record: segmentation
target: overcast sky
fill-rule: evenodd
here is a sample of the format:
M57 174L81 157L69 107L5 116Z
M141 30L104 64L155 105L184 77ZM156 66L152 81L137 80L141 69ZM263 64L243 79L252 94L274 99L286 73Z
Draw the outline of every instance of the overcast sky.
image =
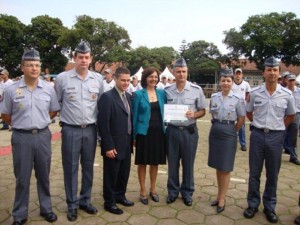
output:
M70 28L75 24L76 16L83 15L88 15L94 18L101 18L109 21L113 21L127 30L132 41L131 47L135 48L141 46L145 46L149 48L167 46L171 46L177 51L181 43L184 39L189 43L200 40L211 42L218 46L219 50L223 53L227 53L226 46L221 42L224 38L223 31L233 28L239 29L240 26L246 22L249 16L274 12L293 12L300 18L300 0L250 0L248 1L240 0L157 0L60 0L0 0L0 13L15 16L23 23L29 25L32 18L42 14L61 19L64 25Z

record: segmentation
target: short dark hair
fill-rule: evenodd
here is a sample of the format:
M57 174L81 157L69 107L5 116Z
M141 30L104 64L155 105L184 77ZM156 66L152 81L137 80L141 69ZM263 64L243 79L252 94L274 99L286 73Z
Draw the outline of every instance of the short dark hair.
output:
M144 88L148 87L147 86L147 77L154 73L155 71L157 74L159 78L159 75L160 74L158 70L159 69L157 69L153 67L147 67L147 68L143 70L141 80L141 86ZM159 81L159 79L158 79L157 84Z
M117 68L115 72L114 77L118 79L119 78L121 74L129 74L130 76L130 70L125 67L120 67L118 68Z

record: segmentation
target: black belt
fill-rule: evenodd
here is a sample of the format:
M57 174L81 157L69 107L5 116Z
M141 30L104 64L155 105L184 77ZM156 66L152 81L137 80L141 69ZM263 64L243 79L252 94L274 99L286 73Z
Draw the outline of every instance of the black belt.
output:
M13 131L15 131L19 132L24 133L36 134L41 132L47 129L48 129L48 125L47 127L40 129L34 129L30 130L20 129L13 128Z
M235 121L225 120L212 119L211 122L214 123L229 124L235 124Z
M70 127L77 128L86 128L92 126L96 125L94 124L96 123L89 124L75 125L68 124L60 121L60 125L63 126L65 125Z
M271 130L267 128L258 128L252 125L251 128L258 131L266 133L275 133L284 132L284 130Z
M181 130L187 130L195 127L195 124L190 125L186 126L180 126L169 124L168 125L168 126Z

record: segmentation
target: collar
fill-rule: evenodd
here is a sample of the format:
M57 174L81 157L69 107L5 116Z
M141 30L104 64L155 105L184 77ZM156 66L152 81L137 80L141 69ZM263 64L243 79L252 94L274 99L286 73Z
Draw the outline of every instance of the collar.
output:
M74 68L70 71L71 73L70 77L71 75L72 79L74 77L79 77L77 78L81 79L81 77L77 72L75 68ZM85 78L85 80L89 79L91 79L89 78L94 79L94 76L93 76L91 71L89 69L88 72Z
M188 81L187 80L183 89L185 91L190 91L191 87L191 83ZM169 88L173 91L175 91L179 93L179 91L178 91L176 83L174 84Z
M115 86L115 88L122 99L122 95L125 94L125 91L124 92L117 88L117 86ZM125 96L126 96L127 95L125 95Z
M24 78L22 78L19 83L18 87L22 88L23 87L27 87L27 86L25 82ZM42 88L44 87L44 85L40 79L38 77L38 82L37 87Z

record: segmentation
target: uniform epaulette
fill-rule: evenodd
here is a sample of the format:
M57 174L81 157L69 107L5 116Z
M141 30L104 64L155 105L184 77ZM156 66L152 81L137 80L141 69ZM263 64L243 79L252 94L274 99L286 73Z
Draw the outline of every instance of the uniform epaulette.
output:
M193 83L191 83L192 88L193 87L197 87L195 88L201 89L201 87Z
M261 89L261 86L256 86L258 87L251 88L250 93Z
M211 96L211 98L215 97L219 94L217 93L213 93Z
M232 96L238 99L243 99L243 97L239 94L235 93L234 92Z
M281 86L281 90L288 93L288 94L292 95L292 90L291 92L288 88L282 87Z
M173 86L173 85L174 84L170 85L164 88L164 89L168 89Z

